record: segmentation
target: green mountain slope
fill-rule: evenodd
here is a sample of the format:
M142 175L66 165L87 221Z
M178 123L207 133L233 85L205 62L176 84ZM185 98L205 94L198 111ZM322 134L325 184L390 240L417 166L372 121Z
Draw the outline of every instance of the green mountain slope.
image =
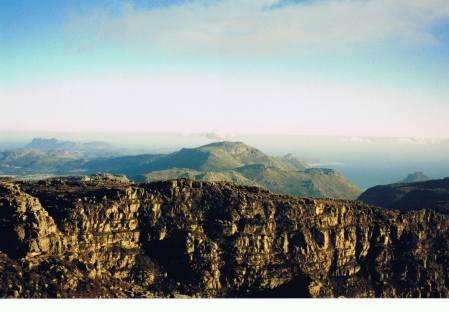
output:
M191 179L210 181L225 181L243 185L262 186L271 191L283 194L317 197L325 197L349 199L355 199L360 194L360 190L351 182L335 170L315 168L305 168L305 164L290 155L279 158L269 156L254 148L239 142L219 142L193 149L184 149L161 158L151 164L151 168L147 174L140 176L137 180L146 182L187 177Z
M307 168L306 164L289 154L282 157L273 157L265 154L259 150L240 142L218 142L194 148L184 148L176 152L168 154L147 154L105 157L105 156L92 157L92 143L79 143L50 139L35 139L25 148L0 153L0 175L12 175L32 177L42 175L69 175L92 174L102 172L123 175L138 182L164 180L179 178L187 178L206 181L225 181L241 185L260 186L277 193L314 197L326 197L348 199L355 199L360 193L358 188L336 171L328 169L317 169ZM98 149L102 150L108 147L100 144Z
M98 171L98 169L105 170L109 169L114 173L125 174L133 178L137 175L147 173L151 171L157 171L175 168L182 168L191 169L203 172L230 170L247 165L254 164L259 164L284 170L298 170L305 169L305 165L290 155L283 158L271 157L252 147L240 142L218 142L195 148L184 148L176 152L164 155L142 155L110 158L96 159L91 161L86 164L89 173Z
M267 167L260 165L252 165L235 169L246 177L265 187L271 191L285 194L306 196L315 197L325 197L349 199L354 199L360 194L360 190L351 182L335 170L318 168L308 169L304 171L281 170L277 168Z
M76 151L64 151L44 150L28 148L23 148L10 151L5 151L0 153L0 174L15 175L44 174L57 174L63 172L74 172L78 168L82 166L83 160L83 155Z
M137 180L141 181L150 182L175 179L180 178L186 178L194 180L199 180L213 182L223 181L226 182L231 182L240 185L259 186L263 186L252 180L247 178L238 172L233 170L219 171L213 171L203 172L192 169L184 168L173 168L169 169L149 172L149 173L138 178Z

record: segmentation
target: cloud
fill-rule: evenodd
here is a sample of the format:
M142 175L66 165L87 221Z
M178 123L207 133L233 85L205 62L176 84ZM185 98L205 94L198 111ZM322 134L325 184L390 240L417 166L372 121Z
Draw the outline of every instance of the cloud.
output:
M339 142L344 143L348 143L353 144L351 143L358 144L362 144L360 143L366 144L370 144L373 142L371 138L367 137L361 137L353 136L351 137L343 137L339 139Z
M124 5L119 16L111 16L97 8L89 14L72 16L66 28L67 38L80 46L114 45L122 48L204 56L205 55L216 55L236 57L256 55L263 56L293 56L306 51L318 51L332 53L336 50L358 47L394 45L438 44L440 39L431 31L436 22L449 18L449 2L445 0L336 0L306 1L307 6L298 4L305 1L241 0L208 1L182 1L173 6L149 8L138 8L130 4Z
M449 119L447 79L438 80L441 75L424 75L432 62L418 64L381 63L383 55L378 56L371 74L383 82L366 85L358 76L345 82L345 75L351 76L351 52L339 58L338 76L314 77L305 73L255 73L235 74L239 66L264 57L270 62L318 54L315 59L305 58L314 71L330 71L322 54L335 55L341 50L368 49L362 56L369 55L371 47L382 47L438 45L441 36L434 36L435 24L449 18L449 2L445 0L320 0L300 4L289 1L267 0L247 0L197 1L191 0L168 6L143 7L127 4L112 13L101 8L93 9L87 14L72 14L65 28L67 47L88 54L87 58L67 54L63 60L78 65L81 73L66 78L0 90L0 103L10 103L0 118L2 127L14 129L75 130L80 128L97 131L171 131L204 133L208 129L220 129L222 133L208 134L211 139L227 138L226 133L291 133L347 135L447 136L447 123ZM207 66L211 57L230 57L240 62L229 62L232 71L223 73L195 67L193 72L161 66L161 72L145 65L146 60L156 63L162 60L154 56L153 51L171 56L186 55L195 57ZM100 67L98 77L94 67L104 61L110 72ZM421 88L419 83L407 84L408 75L429 88ZM125 57L108 59L110 50ZM166 58L183 63L183 57ZM396 86L396 77L405 80ZM432 58L425 54L426 61ZM29 112L25 119L23 112Z
M205 133L203 134L205 138L212 140L220 140L218 141L232 140L236 139L238 136L238 134L234 133L229 133L222 131L218 130L214 130L211 132Z
M0 89L0 103L6 103L0 116L0 129L64 131L123 132L166 132L203 133L209 129L220 129L217 133L209 134L208 138L216 140L232 140L232 134L249 133L342 135L347 136L447 137L447 122L449 116L447 95L419 95L413 89L402 92L386 88L361 87L329 83L321 83L283 78L231 78L224 80L222 76L155 74L154 75L92 78L81 80L69 80L53 81L22 87Z
M273 10L273 9L277 9L292 5L304 5L313 4L319 1L324 1L322 0L279 0L274 3L268 6L267 8Z

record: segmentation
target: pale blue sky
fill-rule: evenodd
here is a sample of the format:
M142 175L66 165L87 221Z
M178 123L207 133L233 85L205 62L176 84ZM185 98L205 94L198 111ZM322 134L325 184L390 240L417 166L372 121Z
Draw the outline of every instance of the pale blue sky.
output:
M105 0L86 1L50 0L45 1L0 0L0 104L3 112L0 116L0 130L127 131L171 131L188 132L217 130L227 132L415 136L449 136L449 1L443 0L228 0L125 1Z

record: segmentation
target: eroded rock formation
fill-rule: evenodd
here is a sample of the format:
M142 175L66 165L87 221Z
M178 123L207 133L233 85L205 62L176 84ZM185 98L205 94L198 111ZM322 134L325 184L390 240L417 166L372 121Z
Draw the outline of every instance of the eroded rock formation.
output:
M0 297L304 297L449 297L449 217L425 210L403 214L352 201L308 199L277 195L259 188L238 186L227 183L178 180L137 185L124 180L101 177L90 178L63 178L32 182L0 181Z

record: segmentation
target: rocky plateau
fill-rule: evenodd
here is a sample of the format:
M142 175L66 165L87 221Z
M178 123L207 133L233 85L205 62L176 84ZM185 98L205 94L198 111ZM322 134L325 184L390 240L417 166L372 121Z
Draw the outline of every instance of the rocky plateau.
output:
M367 297L449 297L449 217L430 210L413 211L405 213L380 208L356 201L346 200L304 198L275 194L254 186L239 186L225 182L207 182L182 179L136 185L125 178L104 175L58 178L36 181L0 180L0 297L9 298L166 298L214 297L238 298Z

